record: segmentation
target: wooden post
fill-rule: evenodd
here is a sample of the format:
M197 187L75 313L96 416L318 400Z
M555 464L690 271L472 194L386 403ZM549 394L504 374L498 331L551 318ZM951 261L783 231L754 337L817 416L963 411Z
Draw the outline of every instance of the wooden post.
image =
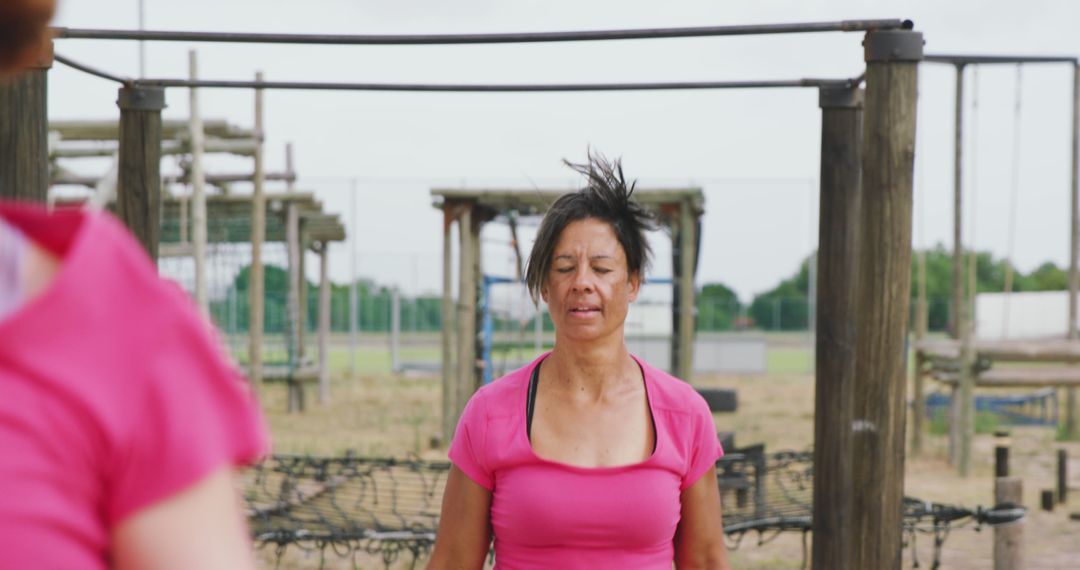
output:
M691 383L693 372L693 351L696 307L695 296L696 242L696 215L690 198L686 198L681 202L679 211L680 267L679 279L676 285L679 289L679 305L678 309L680 316L678 330L673 332L679 337L677 359L673 372L678 378Z
M956 69L955 107L954 116L954 189L953 236L954 240L951 291L950 331L954 339L961 337L961 325L964 307L963 297L963 253L962 230L962 185L963 117L964 63L957 63Z
M1009 447L1005 446L995 446L995 476L998 478L1009 477Z
M296 342L297 352L297 362L302 363L306 361L307 351L306 343L309 323L309 294L306 273L307 242L305 238L303 217L298 216L298 238L299 248L298 267L298 313L299 317Z
M476 384L476 331L477 263L474 258L475 250L473 243L474 227L474 204L466 202L463 206L459 220L459 294L457 316L457 335L458 349L456 389L457 394L455 403L454 420L455 425Z
M1080 253L1080 62L1074 66L1072 126L1070 228L1069 299L1067 338L1074 341L1078 338L1077 321L1078 288L1080 290L1080 274L1077 264ZM1072 440L1080 439L1080 411L1075 387L1071 387L1066 390L1066 433L1068 438Z
M44 42L41 55L32 67L24 71L17 77L0 81L0 199L45 203L49 186L49 171L47 98L48 72L52 65L52 41Z
M1068 461L1066 448L1057 450L1057 502L1063 504L1067 503L1068 489Z
M994 528L994 570L1023 570L1023 519L1016 522L1000 526ZM1020 506L1023 502L1022 485L1022 479L1018 477L998 477L995 481L995 504L1011 503Z
M400 292L396 286L392 289L391 296L391 320L390 343L391 367L394 373L401 373L400 352L401 321L400 316L401 311Z
M191 203L192 207L192 241L195 275L195 296L197 305L204 316L209 316L209 304L207 290L206 259L207 243L207 216L205 190L205 172L203 168L203 160L205 139L202 120L199 108L198 90L194 87L189 89L190 98L189 125L189 139L192 161L191 159L190 179L192 187ZM189 50L189 75L192 80L198 80L197 53L193 50Z
M300 282L302 278L299 260L301 256L298 206L293 202L288 202L287 209L286 234L288 258L288 280L287 303L289 332L288 337L288 349L289 361L288 366L290 374L301 366L299 344L300 339L299 330L302 326L300 320ZM299 411L300 405L299 396L294 393L295 387L291 381L289 387L288 412Z
M871 31L865 37L866 74L860 216L856 289L855 386L851 440L853 461L852 478L853 501L851 525L854 569L899 570L901 562L902 506L904 469L905 379L904 345L908 320L911 274L912 187L916 116L917 62L922 59L923 34L909 30Z
M451 205L447 202L443 206L443 269L441 319L442 367L442 420L441 431L442 441L448 445L453 436L459 407L457 401L453 345L454 339L454 311L452 291L452 251L451 230L454 219Z
M1051 512L1054 510L1055 502L1055 491L1052 489L1043 489L1040 495L1040 504L1043 511Z
M862 92L856 88L821 88L818 102L822 110L820 200L817 287L815 415L814 446L813 533L812 568L852 569L851 554L852 462L850 436L855 384L855 286L858 256L862 119Z
M160 169L161 147L161 113L165 105L164 90L159 87L120 87L117 103L120 109L119 152L119 163L117 189L117 214L152 258L156 263L160 234L161 184Z
M318 343L319 351L319 400L322 405L330 404L329 343L330 315L330 282L328 274L328 250L329 242L323 240L319 247L320 269L319 294Z
M249 376L255 390L261 394L262 388L263 340L264 324L264 267L261 253L266 231L266 204L263 186L264 180L263 150L264 132L264 104L263 89L255 89L254 121L255 127L254 174L253 178L251 248L252 258L249 273ZM263 80L263 72L258 72L255 77L257 82Z

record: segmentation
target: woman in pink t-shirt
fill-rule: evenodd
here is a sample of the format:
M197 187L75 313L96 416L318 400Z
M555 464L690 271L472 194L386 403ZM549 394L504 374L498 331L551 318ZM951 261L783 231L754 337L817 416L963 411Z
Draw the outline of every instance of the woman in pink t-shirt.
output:
M632 356L625 347L623 327L629 305L637 296L650 252L644 232L653 225L647 212L632 199L619 163L592 156L588 165L571 166L588 177L586 188L558 199L546 213L529 259L525 278L532 294L546 301L557 334L554 350L476 392L464 410L448 454L453 464L446 487L439 529L429 568L481 568L494 538L496 567L511 570L529 568L600 568L643 569L728 568L714 463L723 454L707 404L690 386Z

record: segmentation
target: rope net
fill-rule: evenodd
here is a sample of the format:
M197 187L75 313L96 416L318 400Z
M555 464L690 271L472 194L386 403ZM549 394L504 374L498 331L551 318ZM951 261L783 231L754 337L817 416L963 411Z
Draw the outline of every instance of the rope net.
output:
M317 568L325 568L328 552L352 562L352 567L367 567L373 562L384 567L417 567L427 558L433 545L449 462L405 459L276 455L245 472L244 488L248 519L257 547L271 550L279 568L291 548L318 557ZM782 452L767 454L761 445L733 451L716 462L726 534L731 548L737 548L748 534L756 533L759 546L787 531L809 533L812 527L813 464L811 452ZM907 498L904 503L904 525L905 547L911 546L914 568L920 567L914 549L917 534L933 534L935 547L931 569L940 567L940 552L950 528L1005 524L1019 520L1026 513L1022 507L1007 504L973 510Z

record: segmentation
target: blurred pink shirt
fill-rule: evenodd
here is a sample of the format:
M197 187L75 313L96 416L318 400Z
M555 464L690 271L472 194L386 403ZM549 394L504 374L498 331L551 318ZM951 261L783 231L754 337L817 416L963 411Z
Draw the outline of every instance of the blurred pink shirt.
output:
M635 357L643 371L648 400L655 427L656 443L652 456L639 463L618 467L582 468L543 459L534 453L526 433L526 399L530 375L547 353L530 364L476 391L464 410L449 452L450 460L477 484L492 492L491 521L494 533L496 567L503 570L539 568L582 569L671 569L674 557L674 536L681 514L680 493L699 479L723 455L710 410L701 396L689 385Z
M0 203L0 217L61 260L57 275L43 292L23 303L0 322L0 567L108 569L111 532L128 517L191 486L221 466L249 463L268 450L268 436L260 411L246 383L223 357L194 306L180 288L159 279L154 265L122 225L109 215L68 209L49 213L37 207Z

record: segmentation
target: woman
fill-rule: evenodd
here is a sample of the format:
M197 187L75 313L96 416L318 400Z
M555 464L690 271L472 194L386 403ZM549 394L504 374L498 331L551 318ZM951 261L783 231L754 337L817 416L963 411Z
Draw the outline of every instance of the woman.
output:
M545 215L529 259L526 280L532 294L546 301L557 334L554 349L529 365L477 391L464 410L449 453L453 465L448 477L437 538L429 569L481 568L493 537L498 568L672 568L728 568L714 463L723 454L707 404L690 386L634 357L626 350L623 327L630 302L636 299L651 252L644 233L651 225L647 212L632 199L619 164L591 156L589 165L571 166L588 177L586 188L558 199Z
M155 265L119 222L107 214L74 210L48 211L40 206L0 203L0 513L0 567L142 570L241 570L255 567L239 496L233 485L232 470L265 454L269 441L258 405L246 384L224 358L190 299L178 288L159 279ZM6 0L0 3L0 82L37 59L48 40L46 26L55 7L53 0Z

